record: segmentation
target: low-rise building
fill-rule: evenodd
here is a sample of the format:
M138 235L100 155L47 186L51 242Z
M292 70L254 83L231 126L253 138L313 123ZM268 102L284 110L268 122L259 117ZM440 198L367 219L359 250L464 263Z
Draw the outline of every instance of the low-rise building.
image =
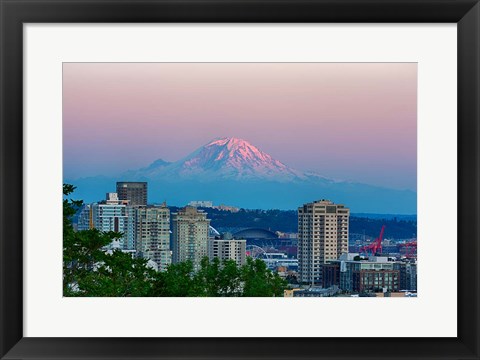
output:
M210 260L217 258L222 262L229 259L235 261L238 266L243 266L246 262L246 239L234 239L229 233L225 233L221 238L214 238L208 240L208 256Z
M333 286L328 288L316 287L309 287L311 288L295 291L293 291L293 297L330 297L336 295L340 290L338 286Z
M371 293L387 291L390 292L398 292L400 289L400 271L395 268L395 262L391 261L386 257L371 256L368 259L362 258L356 253L350 253L346 254L342 254L338 260L331 261L323 267L325 280L323 285L326 287L338 285L341 290L350 292L363 293Z
M196 207L211 208L213 207L213 202L211 201L190 201L188 204L188 206Z

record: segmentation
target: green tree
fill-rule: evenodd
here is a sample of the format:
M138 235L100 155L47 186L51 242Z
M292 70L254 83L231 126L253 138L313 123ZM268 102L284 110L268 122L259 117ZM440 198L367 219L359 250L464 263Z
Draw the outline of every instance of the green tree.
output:
M72 218L83 202L69 198L76 187L64 183L63 190L64 198L63 205L63 296L149 296L156 273L153 269L147 267L145 259L133 259L130 255L117 250L108 252L105 251L105 246L109 245L112 241L121 237L122 233L110 232L102 232L96 229L81 231L74 231L72 224Z
M198 296L198 290L194 280L194 276L193 265L191 261L187 261L181 263L169 265L166 271L157 273L153 286L152 292L152 296L179 297Z
M84 296L105 297L142 297L151 296L156 271L151 268L147 267L147 261L143 259L133 259L130 254L116 250L111 253L104 256L104 260L99 265L95 267L94 271L90 271L78 280L79 288L84 292Z
M220 262L218 258L214 258L211 262L206 256L201 261L201 267L196 273L194 278L194 282L197 295L198 296L214 297L221 296L220 285L218 281L222 271Z
M242 287L241 271L234 260L225 260L222 264L217 257L210 261L207 257L202 259L200 268L195 275L194 282L196 296L219 297L225 297L240 296Z
M241 267L238 267L235 261L230 259L224 261L222 266L222 270L219 276L218 280L219 292L220 296L232 297L241 296L243 291L242 274Z
M278 274L274 273L268 269L264 261L260 259L252 259L251 257L247 257L247 263L242 268L243 281L244 287L242 296L251 297L260 297L283 296L283 291L287 286L287 282L280 278Z
M268 269L264 261L247 257L247 263L240 267L231 259L221 263L217 257L211 261L207 258L202 259L199 270L195 271L192 262L188 261L168 266L166 271L158 272L149 267L146 259L131 258L132 256L119 250L107 251L106 246L111 244L113 240L121 238L122 234L115 232L102 232L96 229L81 231L75 231L72 225L72 218L82 205L82 201L70 199L75 187L66 183L63 187L63 288L64 296L124 297L128 296L145 297L149 296L180 297L192 297L201 296L208 297L247 296L252 297L281 296L288 283Z

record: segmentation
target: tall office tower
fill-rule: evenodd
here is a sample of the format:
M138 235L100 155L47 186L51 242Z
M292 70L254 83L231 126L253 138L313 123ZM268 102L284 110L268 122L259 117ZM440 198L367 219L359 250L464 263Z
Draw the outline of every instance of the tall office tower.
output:
M135 209L135 220L136 227L135 236L137 256L154 261L157 265L159 271L164 271L171 262L170 237L170 211L164 203L162 206L140 206Z
M130 206L147 206L147 182L117 182L116 187L119 200L128 200Z
M342 253L348 253L349 210L343 205L337 205L330 201L326 200L320 200L312 203L308 203L298 208L298 254L299 274L301 283L306 283L314 285L318 285L322 284L322 268L328 261L338 259Z
M222 239L208 239L208 256L210 260L217 258L222 262L227 259L234 260L238 266L243 266L246 262L246 239L233 239L230 233L223 234Z
M116 193L107 193L107 200L101 203L96 203L91 205L92 217L92 223L93 227L101 231L114 231L124 233L120 241L120 248L123 250L135 250L134 241L135 232L134 225L134 208L128 205L127 201L118 200L118 197Z
M172 231L173 245L173 262L177 263L189 260L193 262L195 271L200 267L200 263L203 257L207 256L208 235L210 222L207 218L207 214L202 211L198 210L194 207L188 206L173 215L173 227Z

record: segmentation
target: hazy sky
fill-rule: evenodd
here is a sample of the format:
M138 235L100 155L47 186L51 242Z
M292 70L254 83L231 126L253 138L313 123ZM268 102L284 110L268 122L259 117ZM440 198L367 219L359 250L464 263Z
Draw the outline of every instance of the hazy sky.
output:
M243 138L287 165L300 170L313 170L327 177L398 188L416 189L417 113L417 64L408 63L377 64L373 63L83 63L65 63L63 69L64 176L68 179L98 175L112 175L128 170L143 167L160 158L169 161L178 160L213 139L226 136Z

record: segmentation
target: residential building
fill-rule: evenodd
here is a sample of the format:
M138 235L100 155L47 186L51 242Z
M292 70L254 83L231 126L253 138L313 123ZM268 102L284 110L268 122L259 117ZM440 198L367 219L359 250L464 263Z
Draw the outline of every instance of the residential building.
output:
M371 292L399 292L399 273L397 270L387 269L383 269L379 270L375 269L364 269L361 263L357 270L354 270L352 279L353 285L352 291L360 293Z
M78 215L77 224L77 230L80 231L88 230L93 228L93 221L92 216L91 205L89 204L84 204Z
M417 291L417 266L416 262L408 261L401 261L403 262L398 262L394 264L394 269L399 271L400 275L400 290Z
M338 263L331 263L329 264L325 264L322 266L323 270L322 285L325 288L340 284L340 267Z
M147 182L116 182L116 188L119 200L128 200L130 206L147 206Z
M172 214L172 223L173 263L180 263L188 260L193 261L194 269L199 269L202 258L207 257L208 237L210 221L207 217L206 213L194 207L188 206L176 213Z
M212 208L213 206L213 202L211 201L190 201L188 205L194 207Z
M361 259L358 253L349 253L347 254L342 254L338 260L331 261L329 264L324 265L324 285L331 286L338 285L341 290L357 293L370 293L386 291L391 292L398 292L400 289L400 271L396 269L396 263L388 260L388 257L372 256L367 259Z
M135 237L137 256L151 260L156 263L158 271L164 271L172 261L172 253L170 247L170 209L164 204L160 206L139 206L135 208Z
M349 216L351 211L343 205L337 204L327 200L320 200L312 203L308 203L298 208L298 250L299 280L301 283L314 285L322 285L323 281L323 273L322 266L330 261L338 259L343 254L348 252Z
M226 232L221 238L209 239L208 242L208 256L210 260L217 258L222 262L229 259L235 261L239 267L246 263L246 239L233 239L232 235Z
M416 293L417 289L417 264L416 262L414 263L409 263L407 267L407 288L409 288L405 290L415 291Z
M128 205L129 204L125 201L118 200L117 193L108 193L107 198L104 202L91 204L91 221L92 227L104 232L113 231L122 233L122 236L119 240L119 245L122 250L135 250L135 229L134 208Z

